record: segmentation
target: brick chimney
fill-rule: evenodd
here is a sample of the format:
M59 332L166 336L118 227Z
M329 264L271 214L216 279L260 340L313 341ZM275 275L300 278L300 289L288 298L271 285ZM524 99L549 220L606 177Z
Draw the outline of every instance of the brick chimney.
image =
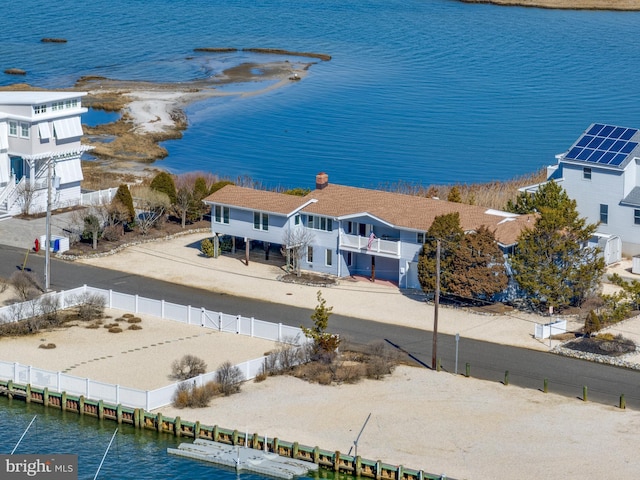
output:
M316 175L316 189L321 190L319 189L324 189L328 184L328 174L322 172Z

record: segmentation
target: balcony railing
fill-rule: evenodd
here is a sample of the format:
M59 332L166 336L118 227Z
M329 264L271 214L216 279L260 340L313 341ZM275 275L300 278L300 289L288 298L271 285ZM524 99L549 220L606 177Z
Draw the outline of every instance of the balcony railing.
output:
M356 251L364 251L397 257L400 257L400 247L401 245L399 241L388 240L377 238L371 239L369 237L345 234L341 233L339 237L339 244L341 249Z

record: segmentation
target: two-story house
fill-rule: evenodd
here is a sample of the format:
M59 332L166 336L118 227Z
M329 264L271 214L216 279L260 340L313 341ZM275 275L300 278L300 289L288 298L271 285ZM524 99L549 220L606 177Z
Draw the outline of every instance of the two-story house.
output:
M88 147L81 145L82 129L80 117L88 109L81 107L81 98L85 93L73 92L26 91L2 91L0 95L0 215L5 216L18 214L27 210L29 214L45 211L48 199L48 185L50 176L52 192L51 198L52 208L59 208L80 203L80 183L83 179L80 156Z
M485 208L435 199L376 190L329 184L327 173L321 173L316 176L316 189L303 197L228 185L203 200L212 207L212 234L244 238L247 242L256 241L285 246L292 230L305 229L310 235L302 263L306 270L343 277L354 275L361 275L394 281L402 288L420 288L417 271L418 254L425 240L425 235L436 216L459 211L462 230L473 231L484 225L495 231L496 238L504 252L508 252L515 244L522 229L533 224L533 218Z
M628 255L640 255L640 131L636 129L603 124L591 124L566 152L556 156L557 164L548 167L548 179L559 182L570 198L576 200L578 213L590 223L598 223L598 234L602 248L602 239L620 239L622 252L605 252L609 263L619 258L621 253ZM607 248L616 249L616 243L609 242Z

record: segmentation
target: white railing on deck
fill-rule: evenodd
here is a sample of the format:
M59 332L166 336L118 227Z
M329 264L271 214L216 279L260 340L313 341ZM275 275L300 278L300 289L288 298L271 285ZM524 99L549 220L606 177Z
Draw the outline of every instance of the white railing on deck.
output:
M398 241L386 240L375 237L371 241L369 237L345 234L341 233L339 236L339 244L340 248L348 248L356 250L366 250L370 252L395 255L396 256L400 256L400 247L401 243Z
M61 308L67 308L77 305L82 299L83 293L98 294L106 298L106 307L144 315L148 315L212 329L219 331L249 336L274 341L288 342L300 347L307 341L300 328L258 320L238 315L233 315L133 295L91 287L86 285L72 290L48 293L49 296L57 297ZM15 362L0 361L0 378L22 384L30 384L34 386L107 402L150 411L170 404L180 382L175 383L158 389L147 391L111 384L23 365ZM0 322L14 322L40 314L37 300L0 308ZM264 356L236 365L243 373L246 380L251 380L259 374L265 358ZM189 380L201 386L214 379L216 372L209 372Z

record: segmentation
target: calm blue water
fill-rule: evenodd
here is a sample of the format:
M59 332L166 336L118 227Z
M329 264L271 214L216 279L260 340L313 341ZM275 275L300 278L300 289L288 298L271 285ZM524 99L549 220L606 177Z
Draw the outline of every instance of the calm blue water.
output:
M0 31L0 71L15 66L29 71L25 81L44 87L65 87L82 75L103 75L116 78L173 81L204 77L238 61L238 55L193 54L193 47L269 47L332 54L333 60L313 66L307 79L259 97L197 103L188 109L191 124L183 140L167 142L170 156L157 164L172 171L203 170L230 176L246 174L268 185L309 186L318 170L328 171L332 182L362 186L401 181L421 184L483 181L512 178L554 162L554 155L565 150L590 123L594 121L640 127L637 57L640 50L640 13L543 10L464 4L449 0L295 0L114 0L107 2L27 0L2 4L3 27ZM68 44L41 44L41 37L67 37ZM0 74L0 85L24 80Z
M41 406L26 404L21 401L12 401L0 396L0 426L2 430L0 437L0 453L9 454L19 442L21 436L35 415L36 419L17 448L15 454L78 454L78 480L93 479L117 425L115 422L99 420L53 409L46 409ZM181 442L173 436L147 431L140 431L121 424L98 475L98 479L132 479L143 480L147 479L206 480L264 480L261 476L245 473L239 475L234 471L215 467L210 464L167 455L166 448L175 447Z

